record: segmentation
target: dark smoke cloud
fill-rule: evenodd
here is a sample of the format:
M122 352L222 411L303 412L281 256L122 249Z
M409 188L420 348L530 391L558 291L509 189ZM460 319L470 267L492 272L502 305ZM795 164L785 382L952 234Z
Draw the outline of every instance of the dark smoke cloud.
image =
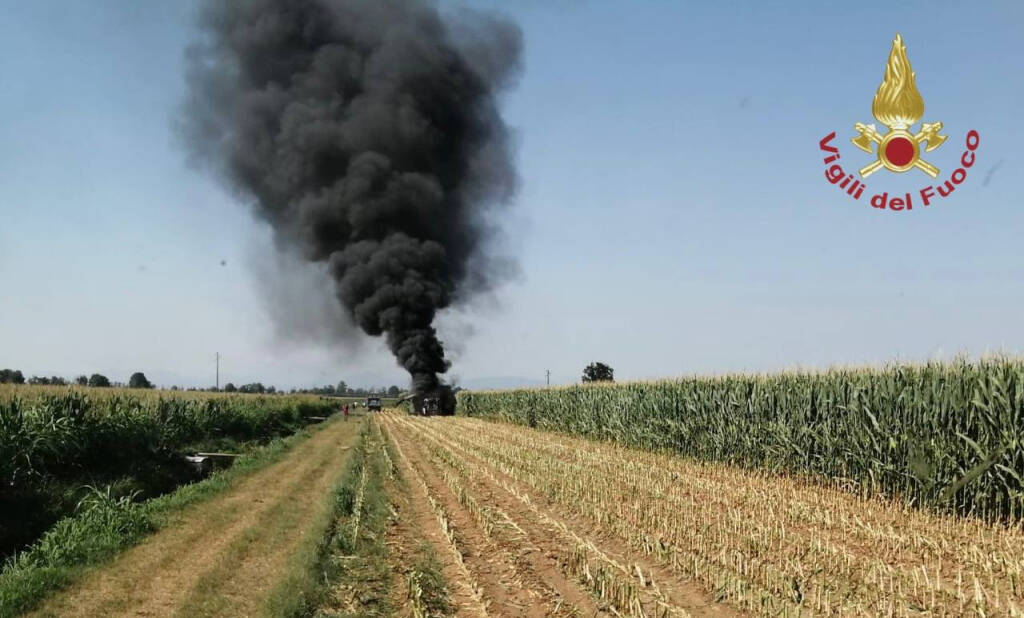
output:
M190 91L184 129L193 153L214 166L274 229L277 245L298 250L306 260L324 264L335 284L334 292L352 321L367 335L382 335L420 393L436 389L449 364L434 324L438 311L494 287L508 271L508 262L488 254L495 232L489 223L495 210L508 202L516 187L509 132L499 113L495 97L517 74L522 43L519 29L508 21L480 12L463 11L443 18L434 4L420 0L211 0L201 8L201 39L188 51Z

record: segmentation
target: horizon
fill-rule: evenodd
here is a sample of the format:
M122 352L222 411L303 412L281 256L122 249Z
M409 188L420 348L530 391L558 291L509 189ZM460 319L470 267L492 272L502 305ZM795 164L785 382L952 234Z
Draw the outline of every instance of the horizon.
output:
M478 2L441 4L499 9L524 32L524 69L501 101L502 115L514 131L520 187L509 216L501 220L501 250L519 261L519 276L470 306L446 311L439 324L453 366L445 377L457 383L518 382L574 384L589 361L606 361L623 382L687 376L778 372L792 366L824 367L1021 354L1022 254L1016 232L1024 222L1012 180L1022 169L1014 150L1024 136L1015 114L1024 104L1024 83L1012 70L1024 59L1015 24L1024 23L1024 7L1006 1L928 9L875 3L854 7L748 8L612 3ZM381 340L304 328L337 310L322 273L310 269L268 292L265 282L291 270L274 254L267 226L254 220L245 204L203 170L190 166L173 128L185 94L184 49L195 36L193 1L168 5L16 5L0 26L0 57L10 86L0 108L7 121L0 129L0 282L7 291L0 323L0 366L44 377L100 373L118 382L139 370L157 384L205 388L214 383L214 353L221 353L221 384L260 382L287 389L337 384L409 384ZM872 122L871 103L896 32L901 33L925 104L925 121L943 121L949 141L927 157L949 177L970 128L982 134L977 164L953 195L909 213L878 212L824 182L819 140L832 130L850 168L869 161L850 144L854 122ZM927 185L925 175L913 172L894 178L877 173L867 181L871 193ZM274 294L308 299L301 315L280 316ZM864 18L885 14L887 21L864 29Z
M814 366L798 365L761 371L699 372L672 375L589 381L581 380L545 384L543 379L534 379L521 376L487 376L470 379L469 383L507 383L509 386L466 386L458 382L450 385L461 390L479 392L495 392L585 386L673 383L687 381L711 381L730 378L764 378L782 376L803 376L864 371L878 373L900 368L913 368L964 366L978 367L990 364L1024 364L1024 355L990 352L975 356L960 354L940 358L918 359L902 359L865 363L834 364L826 366ZM30 376L22 371L26 386L89 386L74 383L75 379L86 374L78 374L74 376L36 375ZM240 394L251 394L238 391L224 391L228 383L238 388L263 382L257 380L252 382L228 382L218 389L214 386L191 386L154 384L148 390L175 391L236 392ZM368 385L345 383L349 391L364 391L368 394L385 394L392 386L396 386L404 393L411 392L408 386L390 383L383 386L376 384ZM329 387L336 388L337 383L308 386L282 387L268 383L262 385L268 388L274 387L277 394L300 393ZM32 385L27 382L32 377L65 379L68 383L63 385L41 384ZM111 379L111 388L128 388L127 383ZM0 370L19 370L0 366Z

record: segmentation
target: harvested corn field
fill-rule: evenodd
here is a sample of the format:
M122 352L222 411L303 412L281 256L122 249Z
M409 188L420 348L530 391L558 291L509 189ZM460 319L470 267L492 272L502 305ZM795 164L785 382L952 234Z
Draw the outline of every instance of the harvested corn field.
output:
M1024 605L1024 529L914 510L899 503L865 499L811 482L702 463L519 427L467 418L435 419L388 415L384 427L399 452L397 465L408 472L411 487L425 497L446 538L446 552L462 575L454 583L468 588L466 612L481 615L589 615L670 616L731 615L1019 615Z

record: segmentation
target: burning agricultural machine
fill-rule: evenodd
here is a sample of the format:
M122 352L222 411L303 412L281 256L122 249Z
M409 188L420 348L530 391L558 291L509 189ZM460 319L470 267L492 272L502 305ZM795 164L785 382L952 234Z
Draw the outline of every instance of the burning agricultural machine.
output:
M451 390L443 387L434 392L425 394L411 394L401 399L398 403L408 403L410 414L421 416L454 415L456 403L454 395Z

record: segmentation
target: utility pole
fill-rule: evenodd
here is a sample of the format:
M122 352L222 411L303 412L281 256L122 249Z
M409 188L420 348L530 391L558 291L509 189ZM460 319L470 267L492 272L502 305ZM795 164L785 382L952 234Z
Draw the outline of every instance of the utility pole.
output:
M550 385L550 376L551 372L548 368L548 370L546 370L546 381L548 388Z
M219 391L219 362L220 356L218 351L215 355L216 361L216 384L215 388Z

